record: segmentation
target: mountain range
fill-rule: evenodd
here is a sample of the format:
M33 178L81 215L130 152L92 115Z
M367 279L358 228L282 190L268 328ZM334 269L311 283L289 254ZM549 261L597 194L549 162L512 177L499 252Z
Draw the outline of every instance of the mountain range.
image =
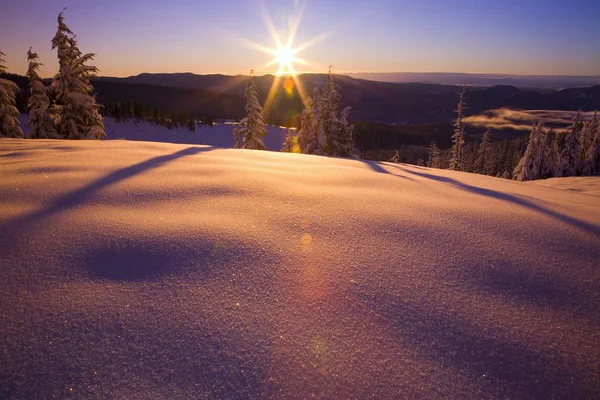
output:
M153 74L146 73L126 78L104 77L97 79L94 83L99 99L145 102L152 105L193 113L209 114L220 118L240 118L244 113L245 102L243 98L247 76L201 75L185 73ZM412 123L450 122L455 116L457 93L461 90L461 86L426 83L395 83L359 79L344 75L336 75L335 80L338 85L343 104L353 107L351 116L353 120L390 123L395 124ZM556 90L544 88L520 88L508 85L470 86L466 97L467 105L467 115L475 115L487 110L503 107L517 109L578 110L591 111L600 108L600 85ZM302 108L302 101L296 89L290 96L282 83L289 78L282 77L276 88L273 104L267 111L267 119L274 123L293 125ZM304 74L297 77L307 94L311 93L313 87L324 84L326 74ZM265 75L254 78L263 104L276 77L272 75Z
M248 76L198 75L190 73L170 73L156 74L144 73L139 75L124 78L112 77L99 77L92 82L99 102L103 104L110 102L129 102L157 108L166 112L186 113L190 116L209 116L221 119L240 119L244 114L245 101L244 94ZM335 75L343 105L352 107L350 119L355 122L378 122L395 125L435 123L451 123L454 118L460 86L429 83L400 83L375 81L355 78L345 75ZM466 116L478 115L488 110L503 108L522 110L549 110L592 111L600 109L600 85L564 89L526 88L507 85L490 86L469 86L466 98L467 107ZM265 120L272 124L296 126L303 108L301 97L291 77L281 77L275 88L272 102L265 110ZM323 84L326 78L326 74L301 74L294 80L301 83L305 95L310 95L314 87ZM277 77L270 75L254 77L261 101L264 105L270 90ZM27 78L16 75L7 75L12 79L27 93Z

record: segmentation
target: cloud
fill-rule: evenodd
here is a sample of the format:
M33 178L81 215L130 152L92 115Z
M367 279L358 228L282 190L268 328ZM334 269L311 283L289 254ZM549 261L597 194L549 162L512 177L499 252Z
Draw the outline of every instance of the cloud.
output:
M506 108L500 108L498 109L488 110L481 114L464 118L465 124L477 127L488 128L500 130L505 129L510 129L524 131L530 131L537 122L542 121L547 125L558 131L562 131L571 124L573 118L577 115L577 111L553 110L513 110ZM581 117L586 120L592 118L595 112L581 112Z

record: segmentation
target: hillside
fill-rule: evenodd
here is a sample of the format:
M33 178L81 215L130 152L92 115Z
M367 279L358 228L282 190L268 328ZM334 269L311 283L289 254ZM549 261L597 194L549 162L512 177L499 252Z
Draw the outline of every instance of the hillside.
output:
M509 398L513 399L596 398L600 390L600 270L600 215L599 178L557 179L544 182L521 183L484 176L398 164L366 162L304 155L214 148L209 146L119 141L61 141L0 139L0 267L3 275L0 284L0 398L158 399L163 398Z
M378 121L395 123L404 122L414 123L449 122L454 118L458 92L461 88L454 85L448 85L421 83L402 83L380 82L337 75L336 79L344 104L353 107L352 117L359 121ZM556 90L521 88L508 85L498 85L486 87L472 87L467 95L468 115L475 115L487 110L504 107L517 109L593 111L600 108L600 86ZM125 78L113 78L105 77L100 80L105 81L174 87L197 90L201 89L224 94L243 96L246 77L240 76L180 74L146 74ZM285 122L286 112L292 109L296 115L301 111L301 102L298 98L289 99L281 85L277 92L273 117ZM325 74L303 74L298 77L309 95L314 86L323 84L325 78ZM256 78L257 87L264 103L274 79L274 75L265 75Z
M98 101L102 104L121 102L135 103L166 112L184 113L192 117L209 116L216 118L238 119L244 116L246 76L199 75L189 74L143 74L125 78L103 77L92 81ZM421 83L395 83L371 81L337 74L336 78L343 105L352 107L351 120L357 122L381 122L391 124L420 124L443 123L450 125L454 118L459 86ZM505 108L521 110L549 110L592 111L600 109L600 86L556 90L521 88L505 85L486 87L470 87L466 97L467 107L466 116L478 115L486 111ZM272 104L266 108L265 120L274 125L297 126L299 116L303 109L302 101L296 89L291 96L285 90L283 84L286 78L282 78L275 92ZM261 104L265 104L274 79L274 75L263 75L255 78ZM308 96L316 85L322 85L325 79L324 74L303 74L298 78ZM17 82L24 91L17 98L20 107L24 112L26 105L27 78L12 74L5 76ZM503 130L501 135L521 135L526 131ZM472 133L479 134L486 130L481 127L472 127Z

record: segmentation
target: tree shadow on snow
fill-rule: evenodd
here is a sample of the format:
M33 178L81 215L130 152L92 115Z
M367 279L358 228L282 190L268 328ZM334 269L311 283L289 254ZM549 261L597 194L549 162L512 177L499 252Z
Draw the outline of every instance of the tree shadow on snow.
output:
M558 278L553 279L539 274L528 273L529 269L525 266L503 261L491 262L485 265L476 265L470 268L463 268L457 279L461 282L473 282L481 291L504 296L541 307L559 311L564 311L583 318L600 322L597 311L600 307L598 292L588 292L581 288L576 287Z
M189 147L171 154L155 157L131 166L120 169L110 173L103 177L78 189L64 195L53 202L29 214L19 216L9 220L0 226L3 230L15 227L21 227L42 219L47 218L76 207L84 203L89 198L104 188L159 167L183 157L194 155L199 153L213 150L213 147Z
M413 304L400 297L381 293L374 294L360 293L357 296L376 312L391 326L401 339L402 345L418 350L419 354L436 361L444 368L450 367L459 371L472 381L485 381L485 386L495 391L484 396L494 397L539 399L554 398L590 398L599 385L581 380L581 374L573 370L564 359L557 355L548 355L532 349L527 343L507 342L489 333L476 331L473 327L457 318L430 309L431 305Z
M260 272L267 275L271 270L267 267L279 263L279 258L266 250L256 246L250 247L234 239L222 240L212 238L198 237L191 241L186 239L156 237L152 239L128 238L104 238L90 251L86 252L84 264L86 271L91 277L116 281L151 281L171 276L200 276L223 277L231 282L231 272L240 275L246 271L256 276L255 266L260 265L266 268Z
M392 166L407 173L428 179L452 185L458 188L472 193L497 199L512 203L529 209L538 212L572 226L583 230L589 233L600 236L600 227L594 224L574 218L546 208L539 205L533 202L517 196L489 189L482 188L474 186L446 177L434 175L423 172L412 171L400 166Z

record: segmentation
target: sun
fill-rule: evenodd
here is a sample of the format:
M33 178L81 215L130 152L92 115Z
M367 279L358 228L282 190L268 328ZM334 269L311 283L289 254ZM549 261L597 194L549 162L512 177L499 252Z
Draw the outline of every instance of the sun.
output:
M276 60L279 65L278 72L281 73L287 70L291 73L294 73L295 71L293 64L295 60L295 53L291 46L287 45L280 45L276 52Z

